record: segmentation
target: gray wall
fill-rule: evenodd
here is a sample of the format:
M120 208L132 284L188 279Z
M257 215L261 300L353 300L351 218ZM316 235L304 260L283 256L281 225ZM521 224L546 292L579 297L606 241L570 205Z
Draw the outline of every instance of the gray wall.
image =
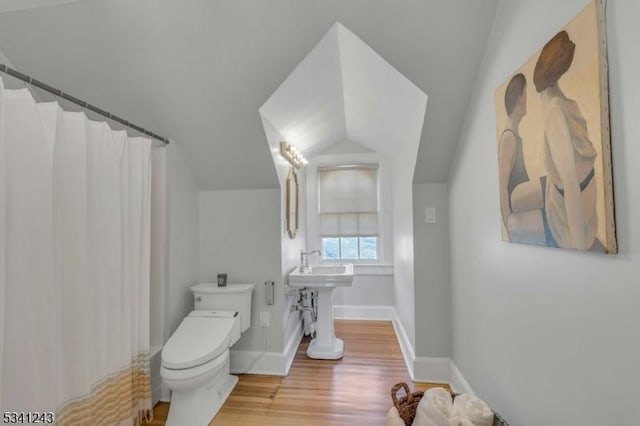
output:
M0 73L0 77L2 78L4 87L10 89L16 89L26 87L31 91L36 101L42 101L34 89L20 80L3 73ZM16 67L12 63L8 57L0 50L0 63L15 69Z
M13 66L11 62L7 56L1 51L0 52L0 63L1 63L8 66L13 67Z
M431 357L451 357L451 294L449 280L449 232L447 184L443 183L413 184L415 283L416 344L415 348L416 356ZM425 207L436 207L436 223L425 223Z
M333 305L362 306L384 306L393 307L395 298L393 275L354 275L351 287L335 287L333 294Z
M616 255L597 255L557 249L506 243L501 241L494 104L494 91L513 72L586 5L585 0L508 0L500 3L462 135L458 154L450 176L451 264L454 362L475 391L514 425L530 426L549 425L637 425L640 418L639 387L640 339L637 334L640 321L640 192L637 187L640 177L638 166L640 123L640 57L638 53L640 1L609 1L607 13L609 50L611 121L617 231L620 253Z
M165 300L166 308L166 314L165 341L175 330L182 320L193 308L193 296L189 289L191 285L197 284L199 279L199 244L198 187L193 177L184 162L176 144L172 143L167 148L168 211L169 253L169 283Z
M270 326L267 332L267 351L281 352L283 348L283 326L282 314L284 307L281 265L281 228L280 189L211 191L200 192L200 281L205 282L215 282L218 273L227 272L229 283L255 283L255 289L253 293L251 325L233 349L262 350L264 343L259 317L261 311L270 313ZM267 280L276 282L276 296L274 305L266 306L264 299L264 284Z

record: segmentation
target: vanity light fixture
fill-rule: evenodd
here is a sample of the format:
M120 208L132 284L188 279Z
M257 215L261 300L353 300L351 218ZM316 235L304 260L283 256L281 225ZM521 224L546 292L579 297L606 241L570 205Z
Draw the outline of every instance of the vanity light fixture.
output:
M282 141L280 144L280 152L283 157L293 166L297 168L300 168L307 164L308 162L300 152L294 147L286 142Z

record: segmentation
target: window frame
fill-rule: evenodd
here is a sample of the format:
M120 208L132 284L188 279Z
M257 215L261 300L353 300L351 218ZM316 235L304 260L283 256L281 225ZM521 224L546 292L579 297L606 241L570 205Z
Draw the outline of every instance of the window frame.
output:
M344 263L351 263L358 265L388 266L392 264L391 214L392 210L391 201L391 186L388 160L376 153L358 153L356 154L342 154L318 155L311 160L307 166L306 188L307 204L306 216L307 220L307 249L322 249L322 237L332 237L328 235L320 236L319 221L320 216L319 207L319 169L325 167L336 167L348 165L377 165L377 189L378 204L377 219L378 235L355 235L351 237L377 237L377 259L325 259L320 256L320 262L329 264ZM337 239L346 235L336 235Z

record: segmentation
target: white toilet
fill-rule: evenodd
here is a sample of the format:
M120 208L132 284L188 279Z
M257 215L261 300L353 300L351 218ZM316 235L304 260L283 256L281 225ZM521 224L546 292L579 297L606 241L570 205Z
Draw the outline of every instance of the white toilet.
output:
M224 287L219 287L215 284L203 283L191 287L195 302L195 309L182 322L164 346L161 356L162 361L161 374L164 382L171 391L171 402L166 426L206 426L219 410L237 383L238 378L229 374L229 349L250 325L251 319L251 297L254 284L230 284Z

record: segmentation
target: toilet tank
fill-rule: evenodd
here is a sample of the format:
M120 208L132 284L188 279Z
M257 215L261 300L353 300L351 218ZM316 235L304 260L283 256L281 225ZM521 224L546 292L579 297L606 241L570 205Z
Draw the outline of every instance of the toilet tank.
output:
M201 283L194 286L190 287L194 295L194 304L195 310L214 310L237 311L240 319L241 331L243 332L251 325L251 300L254 284L230 284L220 287L213 283Z

